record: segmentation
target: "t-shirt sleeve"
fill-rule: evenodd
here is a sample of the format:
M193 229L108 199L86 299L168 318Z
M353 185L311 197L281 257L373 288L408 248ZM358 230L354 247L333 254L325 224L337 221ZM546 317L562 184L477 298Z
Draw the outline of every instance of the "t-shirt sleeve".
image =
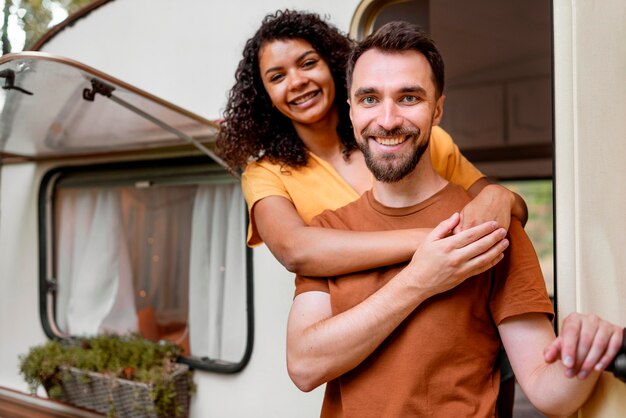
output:
M492 270L494 277L492 293L490 303L490 307L495 324L499 325L504 319L527 313L546 313L551 320L555 315L548 295L538 259L534 249L520 222L512 218L508 237L510 244L505 252L505 256Z
M467 190L478 180L485 176L462 155L458 147L453 141L450 135L440 127L436 126L431 130L430 149L433 168L443 177L449 181L462 187Z
M328 278L322 277L311 277L296 275L295 282L295 289L294 298L300 294L311 291L319 291L327 293L330 293L328 282Z
M247 244L252 247L260 244L263 242L259 234L253 214L253 207L261 199L271 196L280 196L292 200L283 183L275 173L258 163L252 161L246 168L242 176L242 190L247 203L250 222L248 227Z

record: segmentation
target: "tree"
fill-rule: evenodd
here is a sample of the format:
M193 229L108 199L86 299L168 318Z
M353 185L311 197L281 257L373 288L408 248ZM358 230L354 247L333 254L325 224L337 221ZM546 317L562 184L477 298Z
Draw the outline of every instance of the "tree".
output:
M53 25L58 23L72 13L82 7L94 1L95 0L0 0L3 4L2 34L1 38L3 55L10 52L16 52L20 50L29 48ZM21 31L25 36L24 44L11 45L11 35L17 33L11 31Z

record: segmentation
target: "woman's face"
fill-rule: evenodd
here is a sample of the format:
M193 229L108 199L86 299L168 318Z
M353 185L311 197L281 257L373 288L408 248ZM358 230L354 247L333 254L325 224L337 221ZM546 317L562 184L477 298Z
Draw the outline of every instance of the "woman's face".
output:
M327 64L307 41L300 39L289 39L273 41L262 45L259 55L259 67L264 86L274 106L283 114L292 120L295 125L312 125L329 117L334 104L335 92L334 80Z

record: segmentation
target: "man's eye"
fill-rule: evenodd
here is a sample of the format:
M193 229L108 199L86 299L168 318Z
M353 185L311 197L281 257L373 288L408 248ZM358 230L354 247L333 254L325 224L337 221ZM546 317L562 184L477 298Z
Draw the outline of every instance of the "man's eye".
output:
M361 99L361 103L362 103L366 105L371 105L376 103L376 99L375 98L370 96L366 96Z
M419 101L419 98L416 96L411 95L407 95L402 97L401 101L405 103L415 103Z

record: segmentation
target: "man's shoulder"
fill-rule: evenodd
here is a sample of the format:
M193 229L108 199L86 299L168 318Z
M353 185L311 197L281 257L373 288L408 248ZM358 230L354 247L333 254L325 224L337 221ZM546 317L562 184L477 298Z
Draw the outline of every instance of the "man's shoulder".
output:
M442 210L447 209L445 210L459 211L473 199L468 192L462 187L452 182L448 182L447 185L434 195L430 199L432 203L437 203L437 207Z

